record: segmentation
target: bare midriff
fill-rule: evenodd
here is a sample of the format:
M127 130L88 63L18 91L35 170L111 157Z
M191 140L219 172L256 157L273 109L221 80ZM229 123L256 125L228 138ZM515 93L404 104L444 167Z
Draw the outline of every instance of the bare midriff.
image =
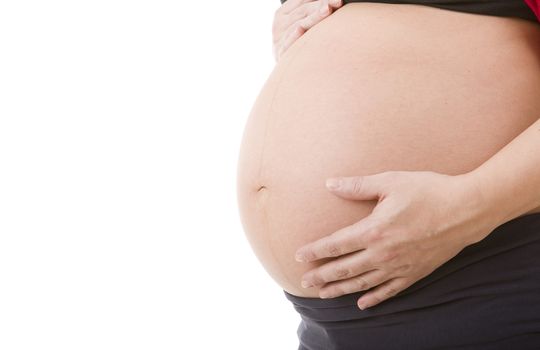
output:
M471 14L418 5L370 3L348 3L306 32L289 48L275 66L254 103L245 127L238 160L237 187L239 211L245 234L255 254L271 277L286 291L297 296L318 297L318 287L303 289L299 283L303 273L329 260L325 259L313 263L296 262L293 255L299 247L354 223L370 214L377 201L352 201L335 196L324 187L328 177L366 175L391 170L428 170L453 175L471 171L487 160L540 117L540 25L522 19Z

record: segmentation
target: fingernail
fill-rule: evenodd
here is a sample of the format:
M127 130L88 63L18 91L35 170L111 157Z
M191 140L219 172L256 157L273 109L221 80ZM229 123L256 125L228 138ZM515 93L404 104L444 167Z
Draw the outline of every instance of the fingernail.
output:
M311 283L305 280L302 280L301 285L303 288L307 288L311 286L312 286Z
M326 185L328 189L334 190L339 188L341 184L341 180L340 179L332 178L326 180Z
M358 302L358 305L361 310L365 310L368 306L366 302L365 301L362 301Z
M295 260L299 262L303 262L304 260L302 254L298 253L296 253L295 256Z
M319 291L321 292L319 294L320 298L324 299L329 298L331 294L327 291Z

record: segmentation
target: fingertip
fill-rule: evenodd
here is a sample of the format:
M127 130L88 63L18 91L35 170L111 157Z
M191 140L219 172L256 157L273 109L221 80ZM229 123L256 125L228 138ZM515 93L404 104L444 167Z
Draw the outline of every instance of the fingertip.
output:
M359 299L358 298L357 305L361 310L365 310L368 306L367 302L365 300Z
M330 7L328 5L324 5L320 8L319 13L321 16L325 16L329 14L330 12Z
M329 0L330 4L333 8L338 8L342 6L343 4L342 0Z
M340 188L342 184L342 179L340 178L328 178L325 183L326 187L330 190L336 190Z

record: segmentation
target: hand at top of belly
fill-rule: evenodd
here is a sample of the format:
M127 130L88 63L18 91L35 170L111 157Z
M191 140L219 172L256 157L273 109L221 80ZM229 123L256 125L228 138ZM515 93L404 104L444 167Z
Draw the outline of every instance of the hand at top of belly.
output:
M292 44L296 40L309 29L331 14L333 10L337 9L342 6L342 0L289 0L276 10L272 27L273 45L273 52L276 62Z
M329 189L335 194L346 199L359 200L379 200L371 214L352 225L343 228L330 235L305 245L297 250L297 261L310 261L331 257L336 258L305 273L302 280L308 282L306 286L321 286L319 294L322 299L374 288L361 296L357 302L361 309L375 305L395 295L429 274L456 255L465 247L484 238L495 228L496 224L488 220L474 183L468 180L467 174L452 176L429 171L389 171L377 174L355 177L342 177L341 189Z

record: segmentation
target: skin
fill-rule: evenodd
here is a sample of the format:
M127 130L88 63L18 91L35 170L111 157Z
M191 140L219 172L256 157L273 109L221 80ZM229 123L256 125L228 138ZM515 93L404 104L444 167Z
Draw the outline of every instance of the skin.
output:
M328 16L335 10L339 8L343 5L342 0L288 0L276 10L272 27L273 47L273 53L276 63L289 47L301 36L308 30Z
M360 309L374 306L394 296L431 272L454 256L465 247L483 239L497 226L519 216L540 212L540 150L540 118L486 162L471 172L454 176L422 171L394 171L365 176L341 178L340 187L328 189L336 195L351 200L378 199L378 203L371 214L354 224L343 228L323 238L299 248L296 253L296 261L310 262L327 257L338 258L304 273L302 286L325 285L319 291L321 298L328 298L376 287L357 300Z
M311 262L326 258L337 258L305 273L300 284L305 288L320 286L319 296L324 299L373 288L358 300L360 310L376 305L398 293L432 272L438 267L459 253L462 249L485 238L497 226L518 216L540 212L540 156L535 156L534 150L540 149L540 120L532 125L480 167L468 173L454 176L424 171L392 171L366 176L347 177L327 179L328 190L337 196L351 200L378 200L376 207L370 215L355 223L298 249L294 259L300 262ZM321 1L289 0L275 12L273 27L274 56L277 62L290 45L312 27L343 5L341 1ZM337 187L330 187L333 180L341 185ZM440 203L449 203L445 208L440 209Z
M539 83L537 50L527 50L524 38L536 43L537 33L523 23L501 18L485 17L478 21L472 16L420 7L392 7L382 12L385 5L364 3L348 5L313 28L287 51L256 103L247 129L239 183L243 218L255 251L273 277L295 294L306 296L333 296L371 289L358 300L372 307L395 295L457 254L461 249L486 237L495 227L524 213L540 212L538 157L533 154L538 147L538 117L531 112L540 110L537 97ZM365 175L346 178L342 190L325 190L324 178L342 175ZM393 61L400 51L407 62L422 59L425 68ZM472 34L467 42L456 38L445 30L459 25L459 35ZM460 51L434 40L445 32L447 42L460 44ZM378 98L389 88L397 92L386 104ZM314 286L299 292L301 275ZM307 257L303 262L294 262L294 250L299 247L298 252ZM337 88L324 91L313 88L323 83ZM440 171L383 171L389 169L427 169ZM474 52L480 46L482 55L462 55L458 52ZM483 31L491 33L487 38L475 34ZM389 17L388 24L383 28L378 24ZM417 16L423 20L420 24L410 19ZM478 99L461 98L477 93ZM400 79L389 80L388 71ZM512 50L500 50L513 42ZM427 107L424 101L439 101ZM296 90L294 103L288 98ZM331 116L332 123L325 123L326 116ZM428 58L439 60L435 66ZM372 211L369 203L377 202ZM439 81L447 88L439 89Z

